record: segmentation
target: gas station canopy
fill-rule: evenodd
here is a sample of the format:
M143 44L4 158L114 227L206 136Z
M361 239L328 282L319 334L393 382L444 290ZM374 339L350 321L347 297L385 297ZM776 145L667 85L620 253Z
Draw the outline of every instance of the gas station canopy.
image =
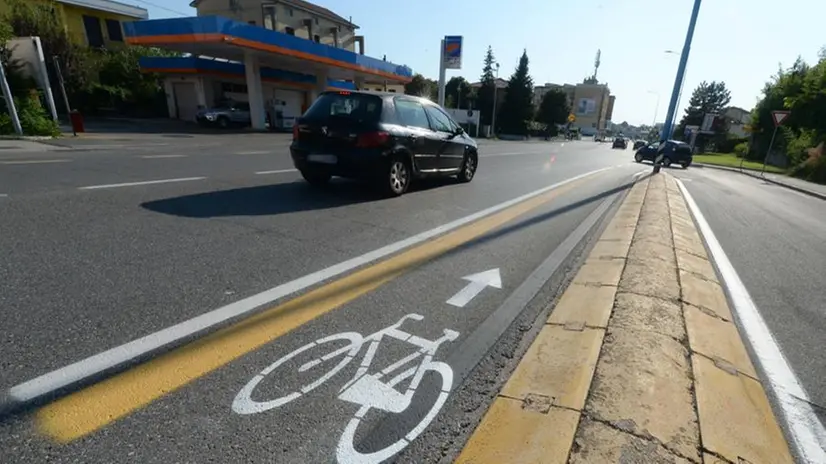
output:
M329 80L400 83L408 83L412 77L412 71L409 67L395 64L342 49L282 33L217 16L194 17L139 21L124 24L127 43L156 47L198 56L206 56L242 62L253 57L261 66L304 74L325 74Z

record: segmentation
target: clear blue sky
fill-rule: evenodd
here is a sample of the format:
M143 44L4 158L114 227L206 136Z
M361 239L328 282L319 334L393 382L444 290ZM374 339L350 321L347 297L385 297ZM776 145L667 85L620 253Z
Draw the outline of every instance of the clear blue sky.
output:
M592 72L595 52L603 50L598 79L607 83L617 98L613 121L650 124L653 120L657 98L651 91L661 94L657 121L664 120L679 58L663 51L682 49L693 0L575 0L565 1L533 0L420 0L416 2L393 0L315 0L344 17L351 16L365 38L366 54L376 57L387 55L388 61L409 66L428 77L438 78L438 44L443 35L464 35L463 70L448 71L448 76L461 75L472 81L478 80L486 47L491 45L501 66L501 76L507 78L513 71L524 47L530 59L530 71L535 83L577 83ZM780 63L787 67L800 55L811 64L816 61L818 51L826 42L822 27L826 4L823 0L705 0L702 6L689 62L681 108L687 104L692 90L703 80L724 80L732 94L732 104L750 110L756 103L765 82L776 72ZM190 0L120 0L148 8L151 19L196 14L188 5Z

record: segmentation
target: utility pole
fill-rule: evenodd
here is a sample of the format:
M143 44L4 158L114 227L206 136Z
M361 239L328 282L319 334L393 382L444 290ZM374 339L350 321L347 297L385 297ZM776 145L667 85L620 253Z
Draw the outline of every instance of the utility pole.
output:
M702 0L695 0L684 45L682 52L678 69L674 84L670 101L665 122L661 136L661 142L665 142L672 133L673 121L681 91L688 59L698 16ZM660 171L660 164L663 158L662 154L658 154L655 160L654 171L656 173Z
M496 116L497 96L499 68L500 67L499 62L495 63L496 69L496 76L494 80L493 108L492 117L492 123L491 132L495 137L496 131L496 126L495 124L496 120Z
M7 80L4 67L5 65L0 58L0 83L10 116L11 116L15 132L18 136L22 136L23 132L14 101L12 93Z

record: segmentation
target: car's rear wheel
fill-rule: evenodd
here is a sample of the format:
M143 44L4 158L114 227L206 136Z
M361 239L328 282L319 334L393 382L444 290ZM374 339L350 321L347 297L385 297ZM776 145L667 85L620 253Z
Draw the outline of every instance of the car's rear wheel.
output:
M321 169L315 168L305 168L300 171L305 180L310 184L314 186L322 186L328 184L332 176L330 172Z
M474 152L470 152L465 155L462 166L460 172L457 177L460 182L466 183L471 181L475 175L476 170L478 165L478 156Z
M670 167L670 166L672 162L671 162L670 158L666 157L664 157L662 161L662 165L667 168Z
M642 163L643 159L643 158L642 154L638 153L636 155L635 153L635 158L634 158L637 163Z
M403 194L407 191L411 180L412 174L409 163L402 156L393 156L388 162L382 182L385 193L391 196L399 196Z
M686 161L682 163L681 164L681 165L683 169L687 169L691 164L691 162L690 161Z

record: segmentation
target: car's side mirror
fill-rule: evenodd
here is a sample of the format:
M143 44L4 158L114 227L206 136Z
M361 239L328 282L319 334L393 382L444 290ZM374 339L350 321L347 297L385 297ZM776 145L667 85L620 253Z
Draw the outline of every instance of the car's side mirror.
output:
M458 126L454 132L455 135L461 135L465 132L463 128Z

